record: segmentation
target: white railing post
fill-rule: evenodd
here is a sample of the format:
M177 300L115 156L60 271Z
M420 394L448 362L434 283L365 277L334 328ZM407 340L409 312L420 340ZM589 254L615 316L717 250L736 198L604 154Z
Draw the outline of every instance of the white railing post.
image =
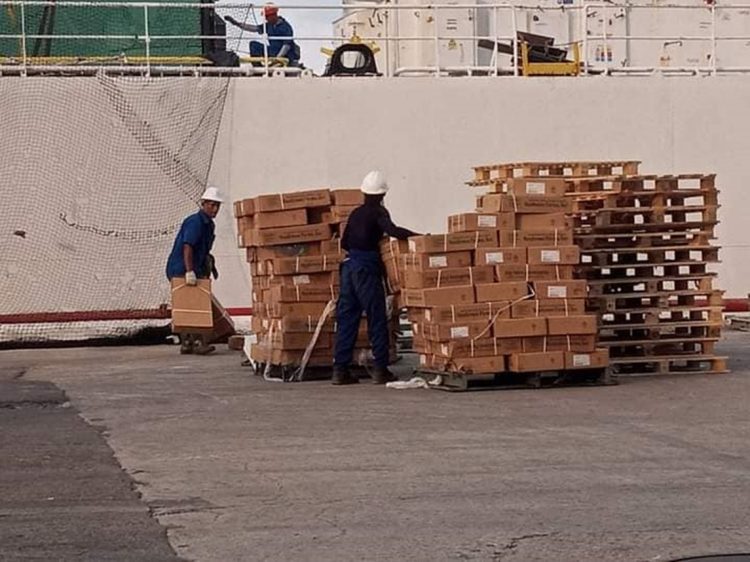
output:
M716 6L713 2L710 7L711 17L711 72L712 76L716 76L717 72L717 64L716 60L717 46L716 21Z
M499 28L498 11L497 6L493 6L493 50L492 59L494 66L493 72L493 76L497 77L498 75L499 58L498 43L499 34L498 32Z
M149 23L149 16L148 5L144 5L144 22L145 44L146 66L146 72L147 78L151 76L150 46Z
M25 14L25 9L24 2L20 2L21 24L21 46L22 50L23 70L23 75L25 76L27 72L27 50L26 37Z
M437 6L433 4L432 8L434 28L434 39L435 61L435 75L439 77L440 75L440 57L439 50L440 52L439 37L439 27Z
M519 68L519 59L518 38L517 15L515 5L512 8L512 35L513 57L513 75L517 77L519 74L518 66Z

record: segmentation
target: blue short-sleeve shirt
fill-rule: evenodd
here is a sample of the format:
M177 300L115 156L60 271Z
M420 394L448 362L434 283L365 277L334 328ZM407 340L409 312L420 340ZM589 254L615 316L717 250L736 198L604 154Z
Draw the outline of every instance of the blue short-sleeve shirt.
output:
M206 266L207 257L211 250L215 239L215 222L201 210L196 213L187 217L182 224L176 238L167 262L166 273L168 279L185 276L186 270L183 255L183 246L188 243L193 249L193 262L196 275L200 278L207 278L210 272Z

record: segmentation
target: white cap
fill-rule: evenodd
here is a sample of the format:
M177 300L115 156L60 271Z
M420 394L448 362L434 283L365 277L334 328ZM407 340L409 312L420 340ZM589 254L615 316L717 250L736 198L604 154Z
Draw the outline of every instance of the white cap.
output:
M220 203L224 203L224 200L218 188L212 186L208 186L204 192L201 197L201 201L211 201Z
M386 194L389 188L387 182L383 173L377 170L369 172L362 181L361 190L364 194L375 195L382 195Z

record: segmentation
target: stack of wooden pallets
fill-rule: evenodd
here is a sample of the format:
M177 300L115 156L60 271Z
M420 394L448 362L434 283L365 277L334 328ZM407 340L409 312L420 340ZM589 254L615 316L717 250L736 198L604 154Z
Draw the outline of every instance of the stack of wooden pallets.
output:
M589 283L587 310L598 313L600 345L610 348L611 363L619 374L675 374L689 372L716 373L726 371L726 358L715 355L715 344L721 336L723 292L714 287L715 272L710 270L711 265L719 262L719 247L713 244L719 204L714 175L638 175L638 161L602 162L513 163L477 167L470 185L496 191L508 177L563 177L566 185L566 196L572 200L571 218L574 224L575 242L581 249L581 261L576 274Z

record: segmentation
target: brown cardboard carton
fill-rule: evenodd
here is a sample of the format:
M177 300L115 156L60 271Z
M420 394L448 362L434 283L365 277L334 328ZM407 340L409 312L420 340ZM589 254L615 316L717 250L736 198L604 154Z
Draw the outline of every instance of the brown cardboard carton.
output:
M517 247L540 246L569 246L573 244L573 234L571 229L547 229L545 230L503 230L499 232L500 242L500 246Z
M565 363L564 352L542 352L540 353L528 353L512 354L508 356L508 370L512 372L528 372L557 370L564 369Z
M558 229L567 229L572 228L572 223L564 213L551 213L547 214L515 214L515 229L520 230L535 230Z
M547 335L547 325L545 319L541 318L525 318L523 319L499 319L495 321L493 328L495 337L503 338L512 337L521 337L542 336Z
M585 299L532 299L516 303L512 307L512 318L546 317L551 316L558 316L581 315L585 314Z
M326 206L330 205L331 201L330 191L327 189L314 190L286 193L281 193L270 195L262 195L257 197L255 202L256 212L263 212Z
M339 271L326 272L302 274L290 275L276 275L267 277L268 281L268 288L275 285L279 285L287 287L294 287L302 285L331 286L339 286Z
M292 209L292 210L269 212L262 212L258 213L253 216L254 222L254 228L259 229L281 228L286 227L307 225L307 209Z
M526 252L525 248L495 247L491 248L481 248L474 251L474 262L476 266L485 265L498 265L503 264L518 265L526 263Z
M571 279L573 275L573 266L541 265L530 265L501 265L495 266L495 279L500 282L524 281Z
M489 266L483 267L445 268L429 270L406 270L403 274L403 286L409 288L429 288L462 285L470 285L478 283L492 283L494 280L494 273L493 268Z
M523 353L538 353L548 351L555 351L546 348L546 344L547 336L534 336L532 337L527 337L521 338L521 349L516 351Z
M347 206L361 206L364 202L364 195L360 189L335 189L331 191L332 201L334 205Z
M310 243L304 243L264 247L250 247L246 249L246 258L249 263L258 262L279 258L306 256L317 256L321 255L320 245L315 241Z
M254 345L251 349L251 357L256 361L275 365L294 366L300 366L304 352L303 350L287 350L273 349L265 345ZM310 357L307 365L311 367L322 366L330 366L332 363L332 348L322 348L320 349L315 349Z
M598 349L590 353L572 352L565 352L565 369L571 369L603 368L609 366L609 353L607 349Z
M398 258L400 255L409 253L408 244L408 240L399 240L391 238L384 238L379 245L380 252L383 257L389 257Z
M173 278L171 282L172 304L172 328L174 332L189 331L193 329L212 329L214 325L212 306L211 283L210 279L199 279L196 286L187 285L184 278Z
M580 315L576 316L567 316L547 317L548 335L577 335L596 334L598 330L597 319L597 315Z
M341 247L341 239L332 239L330 240L324 240L320 242L320 249L322 254L338 254L343 253L343 249Z
M423 270L437 268L449 268L466 267L472 265L472 257L470 251L462 251L458 252L436 253L435 254L415 253L403 254L399 256L400 262L404 269L410 269Z
M386 274L386 277L388 292L390 294L398 293L401 289L402 285L402 272L397 263L396 258L392 257L384 257L383 262Z
M347 206L337 205L331 207L331 217L332 215L331 223L342 223L346 222L351 214L358 206Z
M481 230L491 230L510 229L514 228L514 218L512 213L463 213L454 215L448 216L448 229L449 233L474 231Z
M522 351L521 338L489 338L454 340L450 342L443 342L434 347L434 354L443 357L483 357L503 355Z
M305 350L312 342L312 336L315 334L296 332L271 331L265 340L268 341L273 349L290 350ZM315 343L314 349L331 348L331 333L320 333Z
M523 178L510 178L504 181L508 193L512 193L518 196L528 195L541 196L564 196L566 192L566 183L564 179L555 177L525 177Z
M584 299L587 294L587 282L584 280L562 280L560 281L537 281L533 282L534 290L538 299Z
M454 305L469 304L474 302L474 286L458 286L456 287L435 288L427 289L403 289L401 295L405 306L426 307L454 304Z
M424 253L431 253L448 252L468 250L485 247L495 247L498 245L497 240L497 231L493 230L482 230L471 232L457 232L445 234L438 234L417 236L409 238L409 248L411 252Z
M529 264L568 265L575 265L579 263L580 259L580 251L578 246L570 245L571 246L527 247L527 260Z
M330 300L336 300L338 296L338 287L330 286L310 285L303 284L294 286L274 286L269 289L269 297L272 302L327 302Z
M319 207L313 208L306 209L308 220L308 224L332 224L335 222L330 207Z
M254 216L250 215L251 216L246 216L240 217L236 219L237 231L238 233L242 233L246 230L252 230L255 226L255 220Z
M263 332L277 331L293 333L297 332L310 334L316 330L320 317L307 315L299 317L293 316L287 316L283 318L258 318L261 326ZM331 333L335 331L335 323L333 318L331 316L321 325L321 332ZM260 331L255 328L253 323L253 331ZM253 322L257 319L254 315Z
M476 302L492 302L508 300L513 301L518 299L528 294L528 284L525 282L508 282L506 283L493 283L485 284L477 283L475 287L476 293Z
M486 321L482 322L447 324L420 324L418 331L419 335L430 341L448 341L458 339L492 337L492 330L491 325Z
M319 317L324 313L327 302L305 302L281 303L277 302L269 304L261 303L257 306L265 316L275 318L283 318L287 316L314 316Z
M233 205L234 214L235 218L250 216L256 212L254 199L244 199L239 201L235 201Z
M422 319L428 322L437 323L449 323L472 322L489 321L495 319L510 318L510 301L501 301L499 302L489 302L474 304L461 305L439 306L426 309L417 309L422 311ZM410 309L409 314L414 309Z
M445 369L454 372L459 372L477 374L491 374L503 372L506 368L505 356L501 355L500 356L464 358L462 357L455 357L451 359Z
M256 246L262 246L285 245L324 240L330 238L331 234L331 229L329 224L314 224L312 225L246 231L242 234L243 240L243 245Z
M478 195L476 199L476 207L479 212L510 212L526 214L533 213L569 213L572 209L572 200L563 196L523 195L501 194L489 193L491 194Z
M587 335L547 336L547 341L546 343L548 351L570 351L586 353L595 351L597 340L597 334L589 334Z
M270 273L283 275L294 274L324 272L337 270L342 260L342 256L338 254L332 255L325 254L321 256L308 256L288 258L278 258L268 262Z

